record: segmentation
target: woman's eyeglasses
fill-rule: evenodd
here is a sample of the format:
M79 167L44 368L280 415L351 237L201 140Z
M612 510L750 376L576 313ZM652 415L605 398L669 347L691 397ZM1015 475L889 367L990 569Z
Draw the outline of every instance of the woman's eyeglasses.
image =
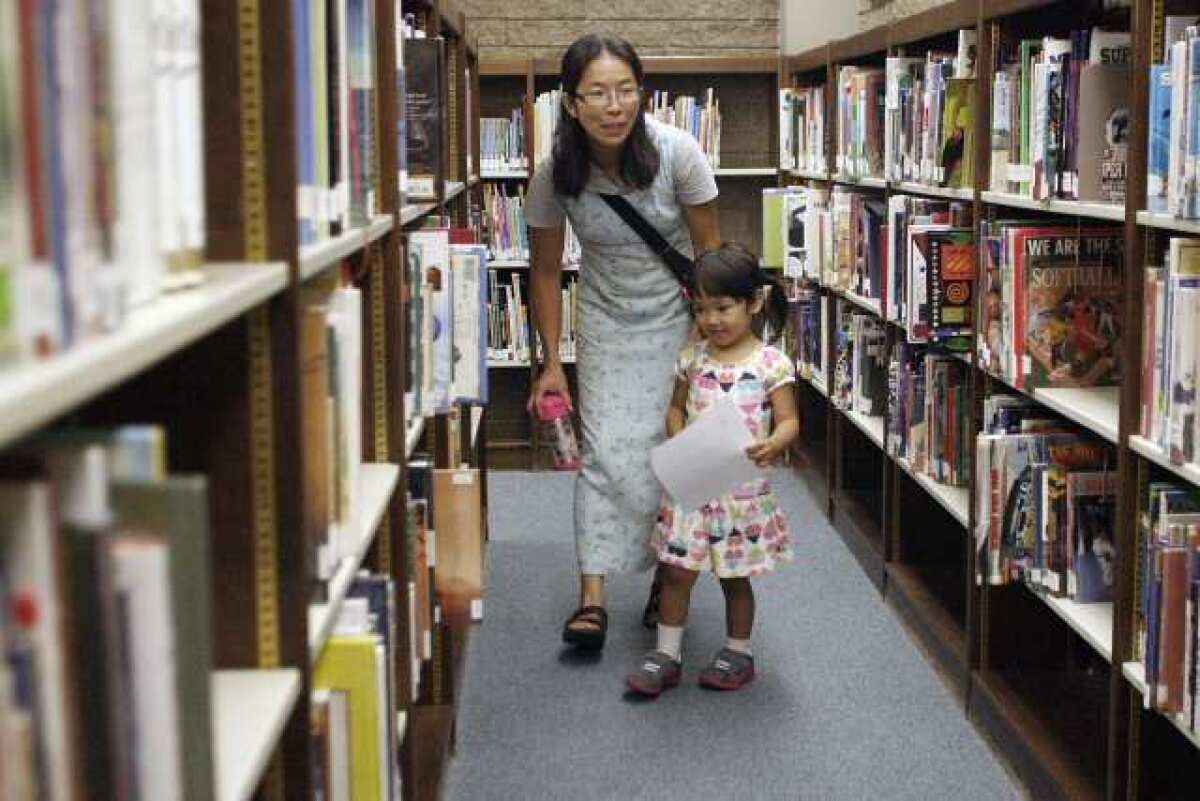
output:
M636 105L641 100L642 92L641 87L622 87L612 91L596 88L581 93L577 92L575 96L590 107L600 109L608 107L614 100L618 104L625 107Z

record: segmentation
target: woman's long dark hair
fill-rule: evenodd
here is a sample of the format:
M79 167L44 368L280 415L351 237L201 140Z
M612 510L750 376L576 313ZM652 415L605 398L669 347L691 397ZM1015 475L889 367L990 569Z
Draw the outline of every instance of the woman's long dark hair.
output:
M628 64L639 86L644 82L644 71L636 50L624 39L611 33L592 33L579 38L564 53L561 66L561 80L564 102L574 104L580 81L587 67L594 59L606 53ZM591 169L590 146L585 132L578 120L564 112L555 130L552 157L554 188L559 195L576 198L587 184ZM659 153L649 134L641 107L635 113L634 126L624 145L621 160L621 176L626 182L639 189L644 189L652 183L659 167Z
M782 331L788 318L788 304L786 291L776 276L760 267L758 256L740 243L727 241L715 249L702 253L695 261L694 283L697 293L711 297L730 297L751 303L762 290L764 302L762 313L755 322L755 334L763 337L763 322L767 323L776 338Z

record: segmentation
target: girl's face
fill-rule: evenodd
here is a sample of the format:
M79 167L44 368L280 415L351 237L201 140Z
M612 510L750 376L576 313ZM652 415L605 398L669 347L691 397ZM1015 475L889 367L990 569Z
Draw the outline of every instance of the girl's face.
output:
M696 319L703 334L713 345L723 349L733 346L752 333L752 324L754 316L761 310L763 301L760 296L751 301L736 298L729 296L710 296L700 293L695 302Z
M619 150L632 131L640 109L641 92L633 72L626 62L607 53L602 53L588 64L582 75L573 98L566 98L567 113L579 121L593 148L600 150Z

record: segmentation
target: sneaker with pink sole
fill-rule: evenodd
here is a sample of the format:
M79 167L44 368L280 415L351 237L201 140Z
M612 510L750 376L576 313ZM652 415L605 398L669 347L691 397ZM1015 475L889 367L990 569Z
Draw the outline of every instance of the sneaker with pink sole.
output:
M699 684L705 688L730 691L739 689L752 682L756 676L753 658L749 655L723 647L715 656L712 661L699 675Z
M674 660L668 655L660 651L652 650L643 656L637 669L628 676L627 685L632 691L647 697L656 698L665 690L678 686L681 680L681 662Z

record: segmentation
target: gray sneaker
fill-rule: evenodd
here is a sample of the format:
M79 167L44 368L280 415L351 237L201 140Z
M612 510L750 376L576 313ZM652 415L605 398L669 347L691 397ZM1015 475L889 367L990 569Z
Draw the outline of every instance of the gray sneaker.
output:
M643 696L655 698L665 690L678 686L681 679L681 662L672 659L669 655L657 650L651 650L644 655L637 669L628 676L627 684L630 689Z
M737 690L753 681L755 676L754 662L752 656L722 647L713 660L699 675L699 684L703 687L719 690Z

